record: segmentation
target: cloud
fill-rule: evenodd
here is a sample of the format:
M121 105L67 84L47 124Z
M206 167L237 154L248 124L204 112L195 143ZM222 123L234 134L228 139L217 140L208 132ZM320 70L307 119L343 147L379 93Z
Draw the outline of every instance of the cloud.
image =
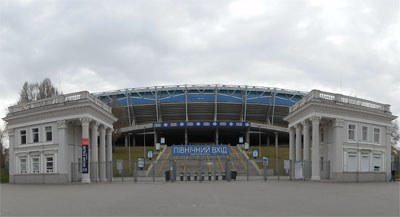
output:
M2 41L0 48L0 83L0 111L17 100L18 92L24 81L35 82L49 76L65 93L86 89L93 92L147 86L175 84L242 84L266 86L306 91L314 88L354 95L392 105L393 114L400 114L399 84L400 54L400 37L399 0L371 1L317 1L313 0L295 1L135 1L20 1L2 0L0 29Z

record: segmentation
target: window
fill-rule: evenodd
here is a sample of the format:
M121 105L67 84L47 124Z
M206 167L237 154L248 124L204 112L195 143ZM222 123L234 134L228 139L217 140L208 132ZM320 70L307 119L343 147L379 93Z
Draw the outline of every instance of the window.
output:
M52 127L51 126L47 126L46 128L45 126L45 131L46 141L52 141Z
M381 154L374 154L373 157L373 171L377 172L382 171L382 158Z
M352 124L350 124L348 130L348 139L351 140L355 140L355 128L356 126Z
M362 154L361 161L361 171L366 172L370 170L370 157L368 153L364 153L366 154Z
M320 128L320 141L323 142L324 142L324 128Z
M374 128L374 142L376 143L380 143L380 129L378 128Z
M35 173L40 173L40 158L38 157L32 157L32 172Z
M52 156L46 156L46 172L49 173L53 173L54 171L54 157Z
M349 152L347 158L347 171L352 172L358 171L357 170L357 157L356 152Z
M38 143L39 141L39 129L38 128L34 128L32 129L33 143Z
M26 130L21 130L20 133L21 140L21 144L26 144Z
M364 126L362 128L362 141L367 141L368 137L368 127Z
M324 160L323 162L324 158L322 157L320 157L320 172L324 171Z
M19 169L20 168L19 172L22 173L27 173L27 169L26 158L20 158L19 167L20 165Z

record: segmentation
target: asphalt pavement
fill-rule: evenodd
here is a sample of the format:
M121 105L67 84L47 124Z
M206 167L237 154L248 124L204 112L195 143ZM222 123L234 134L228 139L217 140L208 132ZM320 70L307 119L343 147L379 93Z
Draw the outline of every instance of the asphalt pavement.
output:
M342 183L277 180L271 181L235 182L184 182L166 183L162 182L150 183L131 183L80 184L58 185L28 185L0 184L1 202L1 216L400 216L399 183Z

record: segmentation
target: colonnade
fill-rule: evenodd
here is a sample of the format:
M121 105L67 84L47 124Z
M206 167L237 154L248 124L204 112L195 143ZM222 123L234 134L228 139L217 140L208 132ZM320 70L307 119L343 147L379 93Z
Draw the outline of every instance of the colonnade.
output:
M82 142L86 139L88 140L88 144L90 148L89 158L88 173L82 173L82 182L87 183L92 182L90 181L99 182L97 181L105 182L108 180L112 181L112 131L113 129L102 124L89 118L81 118L82 132ZM89 136L89 129L90 131L90 139Z
M289 129L289 159L293 162L300 161L307 162L311 162L311 180L320 180L320 132L320 123L321 117L314 116L309 119L307 119L301 122L293 124ZM310 127L312 128L311 131L312 134L310 135ZM304 146L303 153L302 152L302 146ZM313 136L311 140L311 135Z

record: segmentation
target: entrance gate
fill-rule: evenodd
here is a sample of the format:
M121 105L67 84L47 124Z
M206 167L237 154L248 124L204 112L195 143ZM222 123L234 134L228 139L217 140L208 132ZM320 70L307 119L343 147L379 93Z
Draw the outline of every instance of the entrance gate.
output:
M164 181L178 182L183 181L188 182L198 181L196 182L219 181L244 181L290 179L291 164L288 160L269 158L267 165L261 158L253 159L247 157L243 150L239 147L231 147L227 146L229 149L229 155L221 156L217 155L213 156L176 156L172 147L167 147L163 154L157 159L149 160L145 159L143 163L136 160L130 162L126 161L119 161L113 162L113 182L123 181L122 182L130 181L139 182L166 182Z

